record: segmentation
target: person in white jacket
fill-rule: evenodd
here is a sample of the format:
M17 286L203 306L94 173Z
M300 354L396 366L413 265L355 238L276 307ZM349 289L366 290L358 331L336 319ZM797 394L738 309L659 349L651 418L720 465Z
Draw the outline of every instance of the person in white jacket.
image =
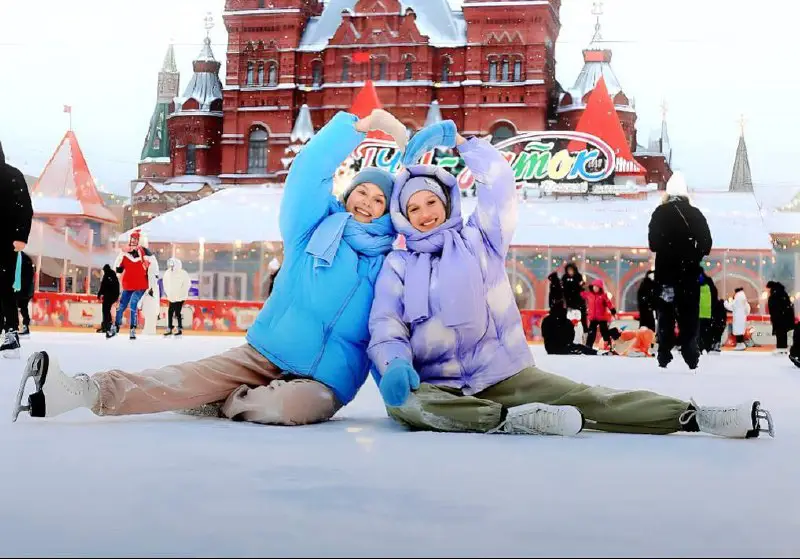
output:
M167 264L167 268L163 278L163 286L165 295L169 302L168 315L168 329L164 336L169 336L174 335L178 336L182 335L182 311L183 305L188 296L191 283L189 275L186 271L182 269L182 262L178 259L173 257L168 260ZM173 331L173 315L177 320L177 331Z
M746 346L744 342L744 337L747 324L747 317L750 311L750 306L743 288L740 287L735 289L735 293L733 298L725 301L725 305L726 309L733 313L732 332L736 339L736 343L735 350L740 351L745 350Z

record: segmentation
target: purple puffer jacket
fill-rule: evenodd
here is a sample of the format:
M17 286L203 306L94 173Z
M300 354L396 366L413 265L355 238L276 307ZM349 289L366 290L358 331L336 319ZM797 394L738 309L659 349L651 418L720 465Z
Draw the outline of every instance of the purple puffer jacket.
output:
M391 361L400 358L411 361L422 382L461 389L465 395L475 394L512 376L534 364L523 330L520 314L506 273L505 258L516 226L518 214L514 173L503 155L485 140L474 138L459 146L459 152L476 180L478 195L477 209L459 232L470 254L478 261L483 282L482 299L485 303L486 315L474 323L452 328L445 325L440 312L443 291L449 287L438 282L440 257L432 254L430 286L430 317L410 325L404 321L404 298L406 267L412 254L404 250L395 250L387 256L377 280L369 324L371 337L368 353L376 368L378 375L382 375ZM402 215L398 216L400 188L395 187L391 207L393 221L399 233L406 235L413 230ZM455 178L446 175L451 195L451 217L461 218L461 196Z

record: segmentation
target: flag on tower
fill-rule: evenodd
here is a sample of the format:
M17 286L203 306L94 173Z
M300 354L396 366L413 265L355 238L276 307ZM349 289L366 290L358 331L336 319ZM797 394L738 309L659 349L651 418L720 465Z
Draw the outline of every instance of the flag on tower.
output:
M71 114L72 110L72 107L69 105L64 105L63 108L63 112L66 113Z

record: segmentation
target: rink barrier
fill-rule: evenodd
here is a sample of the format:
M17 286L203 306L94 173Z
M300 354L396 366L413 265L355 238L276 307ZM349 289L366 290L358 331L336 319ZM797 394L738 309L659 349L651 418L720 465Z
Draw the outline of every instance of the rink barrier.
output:
M31 304L32 326L98 328L102 320L102 306L95 296L87 295L37 292ZM227 301L196 299L188 299L183 308L184 329L197 331L243 333L252 325L263 303L255 301ZM776 341L773 335L768 315L749 315L748 322L753 329L753 338L757 345L775 345ZM541 321L547 314L546 310L520 310L526 338L530 341L541 341ZM619 312L613 325L630 329L638 328L638 313ZM157 328L166 328L168 301L162 298ZM144 318L139 311L138 323L144 326ZM123 323L127 324L129 311L126 311ZM116 309L116 304L112 311L112 316Z

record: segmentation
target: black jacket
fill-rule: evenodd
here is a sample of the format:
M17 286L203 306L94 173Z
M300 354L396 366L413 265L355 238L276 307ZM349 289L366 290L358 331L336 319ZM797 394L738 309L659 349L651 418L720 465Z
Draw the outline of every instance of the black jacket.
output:
M709 254L712 247L712 238L706 219L700 210L690 204L687 198L679 197L669 200L656 208L652 215L649 227L649 249L656 254L655 265L655 281L662 285L675 285L687 282L697 283L697 271L702 259Z
M652 278L652 273L646 274L639 287L637 293L637 307L640 315L654 312L656 309L656 303L658 296L657 285Z
M561 282L557 272L555 271L548 276L549 284L549 293L548 298L549 308L552 309L557 305L564 305L564 294Z
M30 195L23 174L13 166L6 164L4 154L0 144L0 250L12 250L12 241L22 241L27 243L30 233L33 215L33 210Z
M562 276L561 280L564 297L566 303L566 307L572 309L582 309L585 305L585 301L581 295L584 290L584 280L582 275L578 272L576 267L572 264L567 264L566 269L572 268L575 274L571 276L565 272Z
M565 354L569 352L569 346L573 343L575 331L572 322L566 317L566 311L563 307L557 306L542 320L541 327L545 348L548 354Z
M113 303L120 297L120 283L117 275L111 267L110 265L106 264L103 269L104 273L98 293L98 299L102 296L105 302Z
M779 282L768 282L767 287L770 288L770 294L767 305L773 330L788 331L794 327L795 321L795 317L794 306L784 286Z

